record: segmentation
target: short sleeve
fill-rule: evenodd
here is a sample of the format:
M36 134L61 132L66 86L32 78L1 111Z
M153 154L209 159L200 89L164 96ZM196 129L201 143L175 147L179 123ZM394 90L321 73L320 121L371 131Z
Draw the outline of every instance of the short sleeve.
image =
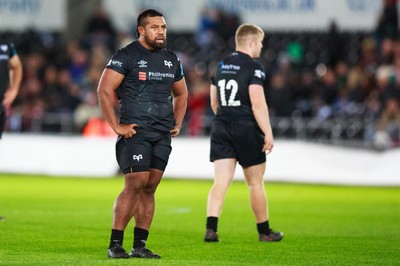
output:
M10 42L9 44L9 48L8 53L10 54L8 54L10 58L14 56L15 55L17 55L17 52L15 46L13 42Z
M177 59L177 64L178 66L176 71L175 76L174 82L181 80L184 76L183 68L181 63L178 57Z
M250 79L250 84L264 85L263 84L266 77L264 68L259 64L256 64L253 71L252 76Z
M124 52L121 50L117 50L117 51L113 56L108 63L107 62L106 68L111 69L125 76L128 72L128 57L125 52Z
M216 65L215 68L213 71L213 73L210 78L210 83L213 85L217 85L215 80L215 76L217 72L217 70L221 64L220 62L217 67Z

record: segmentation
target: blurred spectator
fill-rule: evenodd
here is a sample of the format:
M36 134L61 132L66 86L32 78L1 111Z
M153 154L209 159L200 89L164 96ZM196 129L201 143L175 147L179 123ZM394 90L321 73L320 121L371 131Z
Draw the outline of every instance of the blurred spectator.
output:
M302 45L298 42L297 41L293 41L289 43L288 44L286 48L287 54L290 61L294 66L301 66L301 65L303 62L304 53L304 49Z
M290 116L293 110L293 101L292 101L294 97L293 92L286 82L285 78L282 73L278 72L272 76L271 80L271 84L266 90L266 97L270 111L271 116L280 117L285 117Z
M360 63L368 69L373 70L376 68L377 60L377 45L375 40L371 37L365 37L361 42L361 48Z
M86 93L83 101L77 106L75 111L74 114L74 124L75 128L78 132L82 132L83 129L88 122L92 119L98 118L102 117L102 115L98 104L97 95L94 91L89 91L91 92Z
M378 119L377 127L377 131L375 136L374 143L376 147L382 149L400 146L400 111L399 100L396 98L388 98L385 103L384 109L380 115Z
M208 53L212 48L212 44L217 34L218 16L218 12L216 9L205 7L201 12L198 28L196 32L194 37L196 42L203 54Z
M331 117L332 117L334 110L334 105L338 99L339 93L336 77L336 73L333 69L329 67L322 73L322 77L316 85L315 90L314 99L315 107L318 109L315 111L316 117L319 121L323 121Z
M394 49L395 41L389 38L384 38L386 39L383 39L379 48L378 56L377 61L376 63L380 65L388 65L393 64L394 60Z
M312 106L313 88L314 78L311 72L307 71L306 73L306 71L300 76L300 80L298 81L298 85L293 88L294 90L294 105L295 109L300 111L302 117L311 117L312 115Z
M343 61L338 61L334 64L336 65L333 67L335 72L336 72L337 85L339 90L341 91L344 90L347 95L347 76L349 69L348 70L348 65Z
M222 38L231 48L232 50L234 47L234 38L236 30L241 23L241 20L237 13L230 13L223 10L219 10L218 14L219 14L218 22L216 26L216 28L218 36Z
M88 53L88 60L87 67L82 78L79 83L81 88L81 92L80 96L82 100L85 98L87 93L93 92L96 88L101 75L105 64L109 59L111 55L105 46L100 44L96 44L98 45L93 46Z
M192 82L190 87L187 108L187 120L188 134L191 136L196 136L204 134L204 123L203 118L204 120L205 109L207 108L209 101L209 83L198 77L194 82Z
M89 20L87 25L85 37L86 44L90 47L98 44L102 44L106 46L110 51L114 51L116 44L116 38L117 34L115 29L110 18L105 10L102 6L99 6L95 12Z
M335 67L338 62L344 60L345 58L345 52L346 52L343 38L339 31L338 27L335 21L332 21L328 32L327 45L326 43L327 49L327 51L329 58L327 65L331 67Z
M362 105L364 102L369 92L367 87L365 87L365 80L369 78L365 76L365 72L360 64L357 64L350 68L351 69L346 70L345 76L346 76L345 88L347 92L347 97L350 102L355 103Z
M51 112L60 113L65 113L72 114L80 102L80 88L77 84L72 81L70 73L68 69L60 69L58 72L57 81L55 91L47 95L49 104L47 110L47 111Z
M399 98L400 96L399 94L400 92L398 87L396 87L394 80L395 75L393 66L391 65L382 65L377 68L376 73L376 90L378 91L379 95L380 102L381 102L383 106L389 98Z
M88 68L88 63L89 57L88 52L80 47L74 47L76 48L70 50L69 52L70 60L68 67L68 68L70 75L72 81L79 84L82 82L84 78Z
M395 43L394 54L393 65L394 69L395 81L397 87L400 87L400 41L398 41Z
M397 39L398 35L399 28L398 15L397 0L382 0L383 6L378 19L377 23L376 34L378 42L386 38Z

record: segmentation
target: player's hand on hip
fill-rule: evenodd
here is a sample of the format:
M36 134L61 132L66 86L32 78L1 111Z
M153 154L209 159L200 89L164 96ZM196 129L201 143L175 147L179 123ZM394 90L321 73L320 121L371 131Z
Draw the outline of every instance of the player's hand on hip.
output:
M175 126L174 129L173 128L170 132L172 137L175 137L179 135L180 133L180 128L179 126Z
M140 126L136 125L138 124L119 124L115 131L118 135L124 136L126 138L131 138L134 134L135 136L136 132L135 128Z

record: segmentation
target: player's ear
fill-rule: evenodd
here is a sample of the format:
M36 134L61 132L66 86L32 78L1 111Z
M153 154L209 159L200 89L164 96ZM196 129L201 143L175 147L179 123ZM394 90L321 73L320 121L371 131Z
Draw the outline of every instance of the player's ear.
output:
M144 36L144 32L145 30L143 26L138 26L137 29L138 37L142 36L143 34Z
M256 44L255 40L253 38L249 38L248 41L248 46L251 48L253 48Z

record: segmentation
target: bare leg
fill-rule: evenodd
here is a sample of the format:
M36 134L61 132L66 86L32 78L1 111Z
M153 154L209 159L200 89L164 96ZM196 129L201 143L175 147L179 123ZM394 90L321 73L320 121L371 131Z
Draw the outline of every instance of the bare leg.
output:
M208 218L210 216L219 217L221 212L227 190L229 187L233 178L237 160L235 159L223 159L214 161L214 175L215 173L214 183L210 191L208 197L207 214Z
M149 179L146 185L139 195L137 207L132 210L134 210L135 226L144 229L149 230L154 215L155 205L154 195L159 183L160 183L163 173L163 171L155 169L150 169Z
M134 212L133 211L137 206L139 199L140 192L142 191L147 184L149 179L149 172L138 172L136 173L129 173L124 176L125 180L125 184L124 188L117 198L114 204L113 215L113 229L121 230L125 230L127 225L133 216Z
M247 184L248 184L250 196L250 203L254 214L256 219L256 223L264 222L268 220L268 212L267 197L265 192L264 185L263 176L265 172L266 163L261 164L249 167L243 169Z

